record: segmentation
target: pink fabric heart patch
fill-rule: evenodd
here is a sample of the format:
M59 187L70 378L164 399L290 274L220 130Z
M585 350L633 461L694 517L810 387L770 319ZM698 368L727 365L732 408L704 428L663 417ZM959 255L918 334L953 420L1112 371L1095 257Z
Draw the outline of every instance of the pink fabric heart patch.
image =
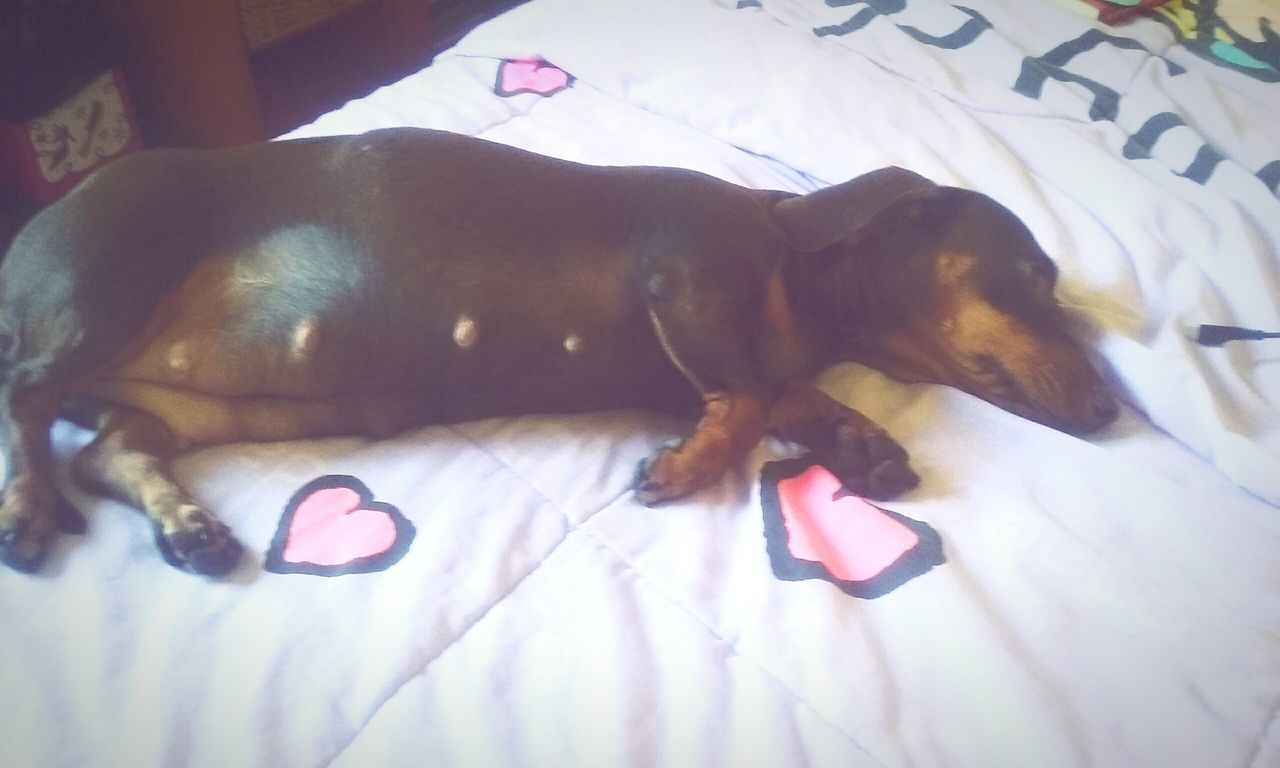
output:
M403 557L417 531L398 509L387 503L375 501L369 489L355 477L341 475L327 475L311 481L294 494L285 509L265 560L264 569L276 573L298 573L323 576L334 576L385 570Z
M510 59L500 62L494 91L497 95L506 97L527 93L550 96L572 85L574 78L563 70L541 59L514 60Z
M766 544L775 576L784 580L823 579L831 582L847 593L860 598L877 598L946 561L939 535L927 525L876 506L844 490L839 480L811 457L767 463L762 471L761 496L765 519Z

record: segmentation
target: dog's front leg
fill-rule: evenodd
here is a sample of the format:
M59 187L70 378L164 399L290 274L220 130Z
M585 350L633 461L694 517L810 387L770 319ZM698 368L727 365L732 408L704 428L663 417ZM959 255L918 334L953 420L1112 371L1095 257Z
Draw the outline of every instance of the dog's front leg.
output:
M908 453L878 425L863 414L836 401L811 384L800 382L792 382L782 386L769 413L769 429L781 438L806 446L815 453L821 464L833 473L854 494L877 500L893 498L919 485L919 478L910 467Z
M762 437L765 420L765 411L759 399L745 393L713 392L704 396L702 415L691 436L660 450L640 465L635 488L636 496L641 502L650 505L685 495L713 482L744 456Z
M653 330L667 356L702 396L702 415L691 436L663 447L640 464L634 484L637 499L648 505L682 497L713 482L746 456L764 435L767 412L767 389L758 356L749 332L753 317L750 291L720 284L697 287L686 275L674 270L652 274L648 287L648 309Z

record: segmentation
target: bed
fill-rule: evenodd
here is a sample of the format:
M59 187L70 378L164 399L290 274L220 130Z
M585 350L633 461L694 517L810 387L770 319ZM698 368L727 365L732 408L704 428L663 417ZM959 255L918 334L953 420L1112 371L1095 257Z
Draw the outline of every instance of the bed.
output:
M640 411L512 418L413 430L392 438L229 445L192 452L178 463L177 476L228 523L249 550L242 566L221 582L179 574L163 562L137 512L62 484L90 522L86 536L62 538L41 576L0 573L0 763L6 766L1032 766L1280 766L1280 341L1196 342L1201 324L1280 331L1280 49L1273 3L1177 0L1114 28L1046 0L534 0L482 25L423 70L326 115L289 136L336 135L401 124L445 129L586 163L685 166L748 186L806 192L891 164L992 195L1020 215L1061 268L1060 298L1079 321L1126 401L1119 422L1087 440L1052 431L947 387L901 383L851 363L824 373L821 388L879 421L911 451L923 485L903 498L856 511L916 532L900 554L914 562L882 589L861 592L786 540L778 506L796 448L768 439L723 481L678 503L646 509L627 490L637 462L690 422ZM386 546L353 535L327 550L292 538L300 519L328 514L381 520ZM60 422L53 436L62 467L90 433Z

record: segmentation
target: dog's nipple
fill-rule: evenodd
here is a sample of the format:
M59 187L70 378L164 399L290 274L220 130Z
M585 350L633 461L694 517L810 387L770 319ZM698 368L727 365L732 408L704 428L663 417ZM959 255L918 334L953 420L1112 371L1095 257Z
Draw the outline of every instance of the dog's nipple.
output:
M177 341L169 349L167 357L167 365L172 372L180 376L184 376L191 371L192 361L190 346L186 341Z
M308 318L297 325L292 335L289 352L290 358L296 362L300 362L311 356L315 352L318 342L318 325L314 318Z
M456 345L464 349L468 349L474 346L478 339L478 330L475 321L467 315L463 314L458 318L453 331L453 339Z
M575 333L571 333L563 339L563 347L565 351L571 354L575 354L582 350L583 342L582 337Z

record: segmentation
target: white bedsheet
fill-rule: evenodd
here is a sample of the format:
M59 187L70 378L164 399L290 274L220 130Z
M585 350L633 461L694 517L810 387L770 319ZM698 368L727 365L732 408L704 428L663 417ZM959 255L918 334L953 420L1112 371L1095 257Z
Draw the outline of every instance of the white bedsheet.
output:
M911 450L923 487L886 507L935 528L948 561L876 600L854 599L824 581L779 581L765 553L758 470L788 448L765 442L739 471L691 499L650 511L626 491L634 464L687 422L641 413L509 419L422 429L385 441L339 440L219 447L182 459L179 477L236 531L251 555L225 584L183 576L161 563L144 523L123 506L71 491L91 519L88 536L62 540L46 576L0 575L0 762L6 766L299 765L584 766L1270 766L1280 764L1280 376L1275 342L1199 348L1187 336L1202 321L1278 330L1280 203L1265 168L1280 158L1278 86L1225 69L1182 50L1166 27L1148 19L1114 33L1141 41L1146 51L1102 43L1064 66L1120 92L1114 119L1092 119L1093 93L1049 78L1038 99L1013 90L1025 60L1085 35L1090 23L1047 2L896 0L846 4L807 0L536 0L480 28L429 68L324 117L294 135L346 133L399 124L444 128L587 163L684 165L746 185L805 191L892 163L993 195L1020 214L1063 269L1063 295L1089 323L1131 406L1111 430L1087 442L1032 424L952 389L899 383L850 364L826 373L822 387L876 419ZM261 566L289 497L316 476L355 475L417 528L405 557L381 572L327 578L266 572ZM554 96L495 94L502 60L543 57L575 78ZM993 25L955 51L917 39L954 33L979 17ZM1166 111L1180 118L1139 159L1143 125ZM1205 144L1220 157L1201 181L1185 178ZM62 424L54 435L64 458L88 435Z

